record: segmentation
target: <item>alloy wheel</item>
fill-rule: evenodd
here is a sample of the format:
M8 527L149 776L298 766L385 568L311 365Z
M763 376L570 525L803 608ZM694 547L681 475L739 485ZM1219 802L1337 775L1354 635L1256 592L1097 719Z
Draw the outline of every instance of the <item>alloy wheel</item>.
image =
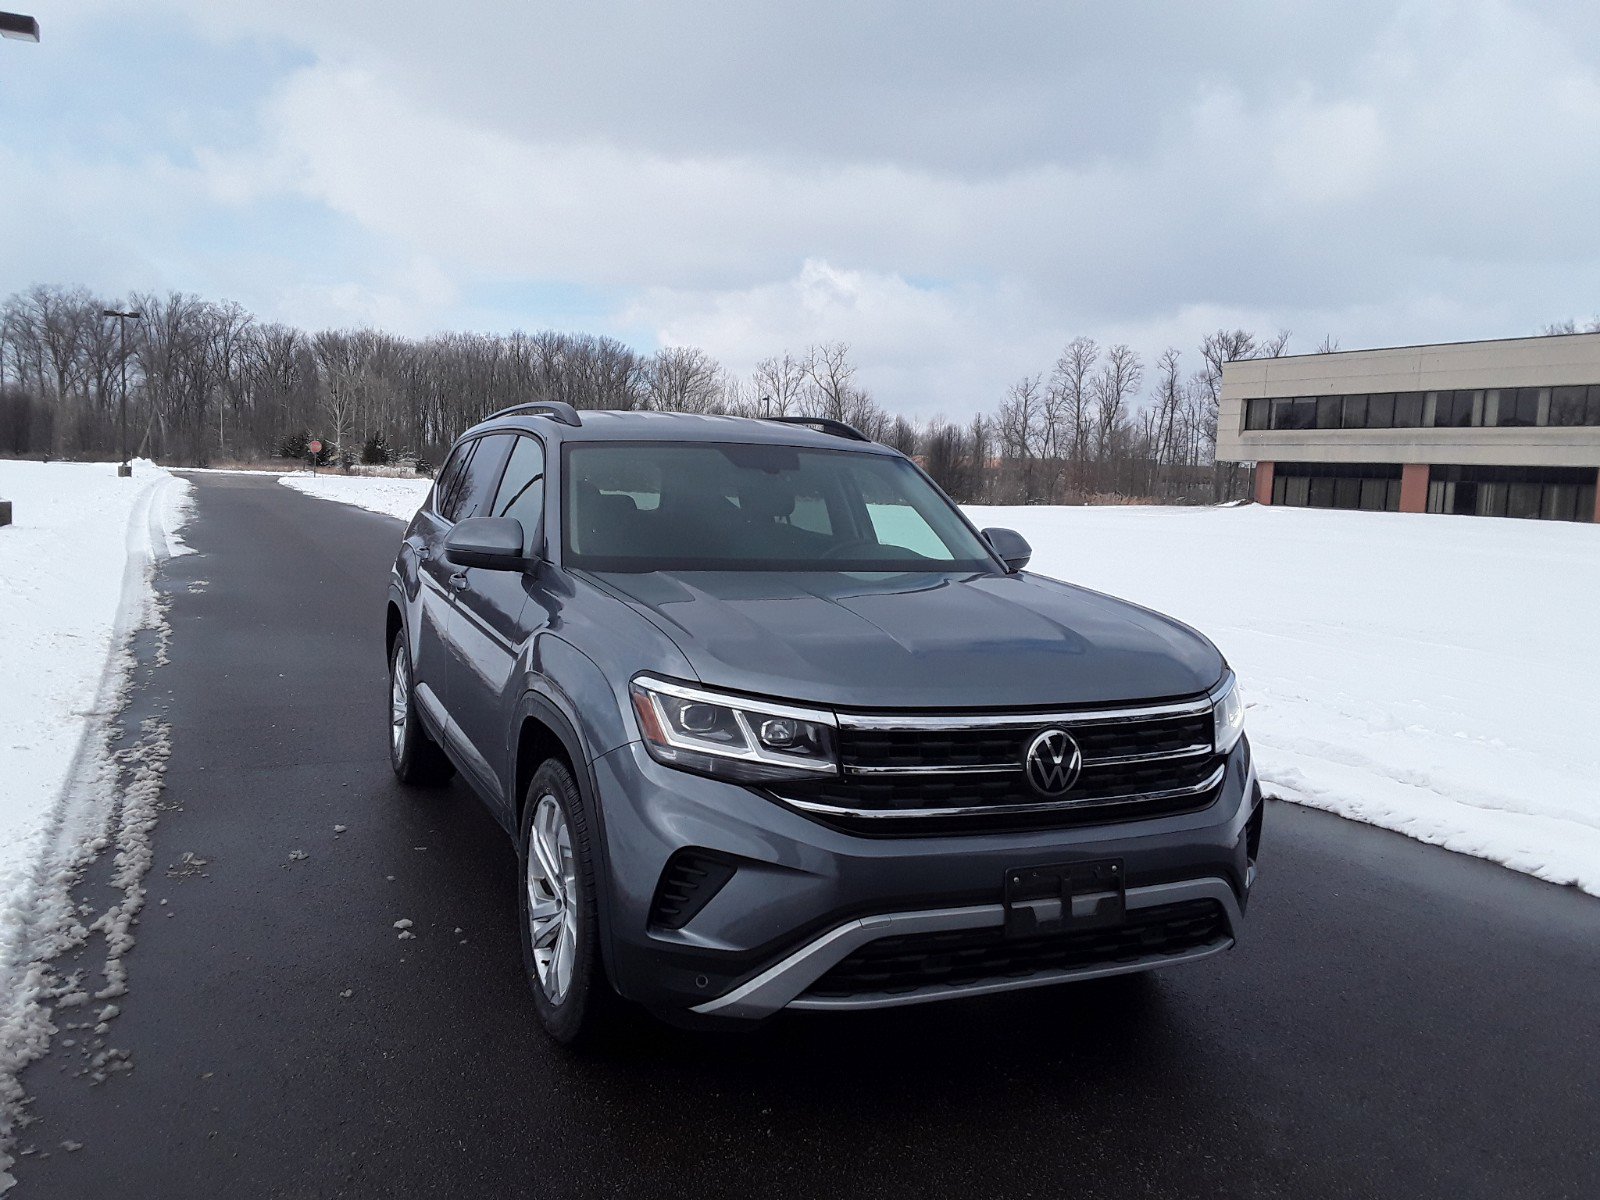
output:
M572 984L577 944L578 907L576 889L576 867L569 827L563 810L554 795L546 794L538 799L529 834L526 871L529 928L534 961L540 987L551 1004L561 1004Z
M403 646L397 646L393 666L391 688L391 740L393 753L399 755L404 745L408 716L408 697L409 681L405 650Z

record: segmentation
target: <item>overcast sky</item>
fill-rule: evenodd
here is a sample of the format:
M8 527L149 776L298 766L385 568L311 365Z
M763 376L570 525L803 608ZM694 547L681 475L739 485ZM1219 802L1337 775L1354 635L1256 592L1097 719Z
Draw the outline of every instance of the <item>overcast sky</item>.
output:
M38 282L83 283L109 294L154 287L238 300L265 317L316 327L371 324L406 333L553 327L612 333L641 348L696 343L739 371L767 354L830 339L852 344L864 386L904 412L961 416L994 406L1011 380L1047 367L1074 334L1131 343L1149 359L1170 343L1187 351L1218 325L1293 330L1290 350L1310 351L1328 333L1346 347L1529 334L1551 320L1600 312L1600 25L1591 0L1528 4L1269 0L1218 4L1113 2L672 2L229 0L3 0L40 18L42 44L0 43L0 295Z

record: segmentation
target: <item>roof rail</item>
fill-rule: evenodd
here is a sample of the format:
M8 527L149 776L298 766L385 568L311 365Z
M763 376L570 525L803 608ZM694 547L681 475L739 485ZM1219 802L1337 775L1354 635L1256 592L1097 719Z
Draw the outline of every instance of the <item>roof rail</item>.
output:
M485 420L524 414L548 416L559 423L576 428L582 425L581 417L573 406L565 402L556 401L520 403L491 413Z
M771 416L758 419L779 423L813 427L822 432L860 442L871 442L870 438L854 427L844 422L824 417L792 416Z

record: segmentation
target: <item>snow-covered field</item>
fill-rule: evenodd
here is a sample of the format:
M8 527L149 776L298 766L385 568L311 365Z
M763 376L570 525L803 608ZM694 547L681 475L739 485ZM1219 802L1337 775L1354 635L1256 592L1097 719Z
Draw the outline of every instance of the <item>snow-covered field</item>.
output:
M153 564L184 549L176 534L188 514L187 484L148 462L136 461L132 479L117 478L115 465L0 461L0 495L14 504L14 524L0 528L0 1192L9 1188L10 1141L22 1096L16 1073L45 1048L63 1013L79 1012L101 1039L117 1009L110 1001L123 990L122 954L132 942L131 923L140 904L166 730L152 729L113 756L104 734L126 691L132 633L160 619L151 584ZM97 915L75 907L68 888L95 854L115 849L117 901ZM93 930L103 934L108 952L102 979L58 978L49 961L61 951L84 942ZM127 786L119 804L118 771L126 772Z
M1031 569L1167 611L1206 632L1230 659L1247 689L1247 725L1268 792L1600 894L1600 527L1549 522L1259 507L972 507L967 510L977 525L1015 527L1036 549ZM408 519L426 495L427 480L284 477L297 490Z

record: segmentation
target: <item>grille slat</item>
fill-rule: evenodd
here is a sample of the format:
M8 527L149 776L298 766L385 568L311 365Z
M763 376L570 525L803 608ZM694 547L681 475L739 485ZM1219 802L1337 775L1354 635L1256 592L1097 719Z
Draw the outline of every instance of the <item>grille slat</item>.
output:
M1092 724L1074 725L1068 720L1042 719L1037 727L1006 730L980 728L936 731L841 729L841 763L846 773L857 767L917 767L930 771L953 765L1003 765L1016 768L1035 732L1057 722L1074 734L1086 761L1142 754L1176 753L1198 744L1209 744L1212 735L1210 714L1195 716L1168 717L1098 726Z
M841 717L839 734L842 776L786 786L780 796L816 817L852 830L876 833L931 833L1073 825L1200 809L1215 799L1222 761L1212 750L1212 719L1208 708L1190 712L1156 709L1142 720L1135 710L1121 710L1115 720L1098 720L1095 714L1052 714L938 719L919 729L911 717L898 729ZM1076 785L1062 797L1041 798L1029 785L1022 767L1027 746L1043 728L1067 728L1078 744L1084 761Z
M928 986L957 987L999 980L1015 980L1043 973L1127 963L1183 954L1229 937L1226 915L1214 900L1193 900L1129 911L1125 923L1104 928L1008 940L1000 929L949 931L880 939L857 949L813 983L805 994L822 999L903 994Z
M664 929L679 929L692 920L735 874L736 868L733 862L711 852L691 848L677 852L669 861L660 877L650 909L650 924Z

